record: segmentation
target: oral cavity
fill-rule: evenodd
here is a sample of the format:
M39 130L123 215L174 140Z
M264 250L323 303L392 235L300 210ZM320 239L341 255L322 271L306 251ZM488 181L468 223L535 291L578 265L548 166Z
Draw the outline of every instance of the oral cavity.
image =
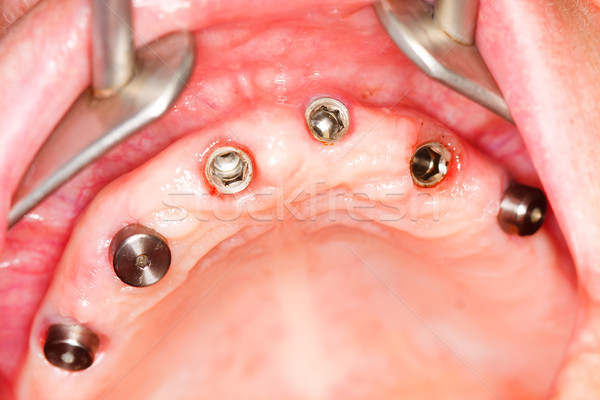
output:
M494 398L488 388L503 396L541 396L551 384L572 326L575 293L571 259L545 228L529 239L505 234L496 219L502 194L509 184L508 170L522 172L523 157L514 165L508 156L500 165L481 153L498 155L498 143L476 149L468 144L504 131L515 154L524 152L516 132L461 98L420 76L388 39L368 8L326 26L310 17L291 28L288 21L250 28L218 27L198 34L200 59L189 89L170 115L104 159L38 211L39 220L30 219L11 244L20 249L40 244L26 238L34 230L43 238L65 241L73 222L100 188L121 174L132 170L104 189L82 215L54 275L54 280L32 326L26 361L17 385L22 398L63 398L78 393L85 399L110 391L108 398L140 396L163 398L178 391L206 398L239 397L238 389L271 397L352 397L345 390L375 398L417 397L425 386L439 391L439 397L464 393L477 398ZM118 230L135 223L150 228L166 239L174 259L163 278L148 287L132 288L115 275L110 244ZM53 324L86 325L100 337L93 366L79 373L66 373L44 361L43 344L47 328ZM221 195L206 179L205 166L211 154L225 147L239 148L251 157L255 171L249 186L234 195ZM329 147L315 140L306 127L305 112L312 99L324 96L339 99L351 114L350 132ZM449 171L434 188L416 186L410 172L411 156L426 143L441 143L450 155ZM63 246L58 243L42 257L25 258L27 266L53 265ZM425 115L431 115L462 136L457 135Z
M374 394L411 392L408 381L383 373L389 368L417 380L428 379L419 366L409 367L419 357L444 367L435 373L444 375L448 365L460 366L464 362L486 372L502 393L511 393L514 376L525 373L533 380L524 390L536 392L550 384L568 329L545 338L536 350L529 339L566 298L550 300L553 293L570 293L559 266L566 261L546 229L527 239L505 234L497 221L500 198L510 178L503 169L443 126L420 113L406 109L392 111L362 106L351 98L331 93L328 97L341 99L349 112L348 134L331 145L325 145L310 134L304 111L313 98L307 96L300 107L285 105L258 106L223 123L191 133L139 168L106 187L83 214L57 268L55 278L33 324L29 351L18 386L23 398L44 392L45 399L64 396L62 389L46 394L48 385L91 397L107 394L119 399L135 388L151 398L168 387L183 394L192 387L206 388L206 397L225 389L223 379L232 379L252 391L258 381L271 381L269 395L349 395L356 390ZM130 285L116 274L113 238L125 225L144 225L168 244L172 262L163 277L148 285ZM44 360L43 345L49 326L83 325L100 338L92 366L70 377ZM221 193L207 178L207 161L222 148L243 150L254 171L249 185L237 193ZM416 185L410 166L416 150L429 143L436 143L447 152L447 174L431 188ZM496 340L509 356L511 368L491 353L485 356L454 333L456 326L438 321L436 315L453 315L464 328L476 323L479 329L463 328L460 332L475 341ZM464 367L443 385L448 389L487 394L488 390ZM161 382L146 382L147 374L162 363L183 367L164 369ZM402 308L392 318L385 310L399 301L396 293L418 309ZM515 366L514 358L526 349L541 357ZM512 308L516 299L532 304L517 315L500 312ZM299 374L309 374L310 387L299 387L295 378ZM527 334L513 323L518 319L529 320ZM490 306L506 317L485 317ZM326 370L311 370L327 358ZM534 291L513 288L515 280ZM230 356L242 363L231 370ZM365 380L352 384L355 375L365 375ZM483 297L488 306L480 309L477 300ZM464 307L474 308L474 314L459 312ZM95 385L90 382L113 382L117 385ZM172 382L187 382L175 390ZM462 358L455 358L452 349L458 349Z

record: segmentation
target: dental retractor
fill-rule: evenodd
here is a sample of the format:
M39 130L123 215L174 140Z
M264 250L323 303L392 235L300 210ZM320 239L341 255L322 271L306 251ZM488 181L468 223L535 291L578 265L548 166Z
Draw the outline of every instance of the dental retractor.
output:
M475 32L477 22L478 0L435 0L433 6L423 0L381 0L375 4L376 13L391 38L410 60L428 75L457 92L476 102L510 122L513 122L509 109L494 79L476 47Z
M131 0L92 0L92 87L83 92L62 119L38 152L22 179L13 199L13 204L9 212L8 223L10 228L36 206L79 172L115 146L166 112L185 86L190 76L194 64L195 46L192 34L188 32L176 32L158 39L142 48L136 54L133 43L132 12Z

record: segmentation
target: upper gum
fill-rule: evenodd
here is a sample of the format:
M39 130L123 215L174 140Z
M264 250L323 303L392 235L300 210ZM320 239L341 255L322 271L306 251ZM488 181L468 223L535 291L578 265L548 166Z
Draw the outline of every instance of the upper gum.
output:
M249 120L243 114L238 119L193 133L179 140L143 166L112 183L91 203L89 211L83 215L60 264L61 273L74 278L85 291L109 279L112 271L106 267L109 238L125 223L140 223L153 228L173 242L173 262L178 267L167 276L168 287L184 282L189 270L216 244L237 233L241 228L255 223L245 215L234 221L202 221L194 217L198 208L191 207L189 216L183 221L173 221L173 215L164 212L174 206L171 195L183 194L183 202L191 198L192 205L201 191L213 210L217 207L226 211L237 203L255 206L258 199L264 203L258 212L267 216L280 198L284 199L296 190L310 186L307 181L317 182L322 175L329 180L316 190L323 192L342 187L348 188L353 193L367 192L372 202L384 200L389 204L407 205L412 197L419 201L419 194L433 193L440 196L440 201L448 205L449 214L445 214L445 224L415 224L408 213L402 221L382 224L409 231L416 237L443 237L463 228L456 220L472 213L480 221L479 228L472 227L464 234L471 235L474 229L496 229L492 235L504 235L497 226L493 204L497 204L507 177L500 168L477 155L477 163L465 162L459 176L449 177L450 182L442 182L439 188L415 190L408 170L408 160L413 149L418 145L436 138L447 140L453 135L438 125L409 111L390 113L384 110L369 109L350 103L352 130L343 140L331 146L324 146L312 138L304 123L303 111L286 106L269 107L267 112L249 110ZM234 196L213 197L205 180L203 162L210 153L207 148L237 143L249 149L256 164L256 178L245 191ZM80 295L94 302L95 294L84 295L81 291L71 291L59 300L84 320L90 311ZM278 194L272 199L253 195L266 188ZM154 293L140 297L153 304L163 297ZM279 163L294 160L292 156L298 157L288 170L278 169ZM471 207L464 209L462 198L470 195ZM85 226L94 226L94 236L85 233ZM385 197L390 192L407 194L396 198ZM128 295L111 284L116 296ZM313 175L318 166L326 169L323 174ZM481 177L473 176L472 164L476 166ZM274 152L282 152L279 158L268 157ZM281 221L275 215L274 223ZM89 269L97 271L90 276ZM322 206L331 207L326 201Z

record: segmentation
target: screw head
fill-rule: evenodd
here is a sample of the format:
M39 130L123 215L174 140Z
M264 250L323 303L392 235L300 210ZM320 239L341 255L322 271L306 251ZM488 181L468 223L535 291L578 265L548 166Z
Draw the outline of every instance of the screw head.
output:
M207 160L205 171L205 175L209 183L219 191L224 194L230 194L237 193L248 187L253 177L253 167L251 157L240 149L233 147L226 146L217 149L211 154Z
M338 141L344 137L348 131L349 123L349 113L344 104L337 100L325 97L317 99L311 102L307 108L305 114L306 123L313 137L321 142L330 144Z

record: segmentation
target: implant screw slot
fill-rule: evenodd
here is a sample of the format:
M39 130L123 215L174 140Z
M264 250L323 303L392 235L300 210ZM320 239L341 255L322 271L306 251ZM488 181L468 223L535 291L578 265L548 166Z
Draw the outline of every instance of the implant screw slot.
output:
M136 257L136 267L142 269L146 268L150 266L150 261L149 257L146 254L142 254Z
M314 113L311 117L311 124L316 133L322 138L328 140L332 140L338 132L342 130L344 126L342 121L340 119L338 110L331 110L323 106Z
M440 183L447 175L450 158L450 153L443 145L437 142L430 142L418 147L413 154L410 161L410 169L412 178L415 184L422 187L432 187Z
M310 103L305 112L305 117L309 130L315 139L328 144L336 142L346 135L349 125L349 114L347 108L340 101L330 98L320 98Z
M215 157L213 164L216 178L217 177L226 185L241 181L243 177L243 164L240 156L233 152L228 152Z
M252 161L248 154L238 148L230 147L222 147L215 150L208 158L205 170L205 175L209 183L219 191L224 194L231 194L239 192L245 189L250 183L253 177L253 168Z

